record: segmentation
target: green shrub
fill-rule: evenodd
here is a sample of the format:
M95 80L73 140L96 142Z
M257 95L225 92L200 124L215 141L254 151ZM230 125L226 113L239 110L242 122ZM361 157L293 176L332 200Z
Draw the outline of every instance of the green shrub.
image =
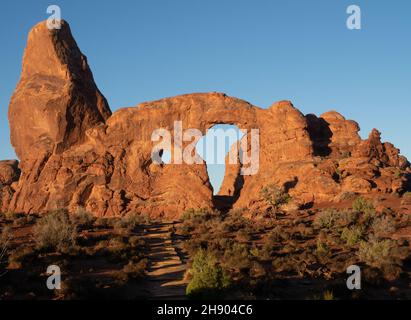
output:
M329 248L326 243L319 239L317 241L316 247L316 251L317 255L325 255L329 253Z
M279 209L282 205L287 204L291 200L291 196L287 193L285 192L284 188L281 188L273 184L263 188L261 191L261 195L264 200L271 206L276 209Z
M375 214L375 210L374 206L371 201L367 200L366 199L362 197L359 197L353 202L352 207L354 211L366 214Z
M360 242L361 239L363 238L364 230L362 226L353 226L349 228L347 227L346 226L343 230L341 235L341 239L349 246L353 246Z
M313 224L315 228L320 229L330 229L334 227L337 223L337 222L341 217L341 216L340 212L334 209L329 209L319 213L315 218Z
M376 240L374 239L369 242L364 242L366 241L361 242L358 253L357 254L360 260L366 263L370 266L380 268L387 263L391 263L391 251L394 245L393 240Z
M186 294L191 297L202 298L213 298L220 295L222 291L230 286L231 282L229 277L219 264L218 266L215 256L204 250L200 249L194 258L190 273L192 278L186 289Z
M401 270L402 260L406 258L409 252L408 248L404 247L403 248L399 247L395 241L388 239L378 239L374 238L366 242L361 242L357 255L360 260L370 266L382 270L387 278L394 278L398 277Z
M34 234L38 249L54 249L58 251L62 251L67 249L76 245L77 232L75 224L70 219L67 210L55 210L42 217L36 224L34 230Z

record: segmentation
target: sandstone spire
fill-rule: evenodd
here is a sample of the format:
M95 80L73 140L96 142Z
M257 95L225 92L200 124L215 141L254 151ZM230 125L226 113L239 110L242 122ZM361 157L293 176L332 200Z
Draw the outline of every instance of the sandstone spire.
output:
M35 26L30 32L23 60L23 65L21 77L10 103L9 112L9 119L11 131L11 141L20 160L32 159L53 152L60 153L75 144L83 140L87 129L104 122L111 114L107 101L97 88L87 62L87 58L82 54L71 34L70 28L67 22L62 21L60 30L48 30L46 22L42 22Z

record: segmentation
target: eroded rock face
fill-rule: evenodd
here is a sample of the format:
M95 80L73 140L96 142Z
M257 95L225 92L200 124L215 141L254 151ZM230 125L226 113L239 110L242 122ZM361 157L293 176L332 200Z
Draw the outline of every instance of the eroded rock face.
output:
M2 213L7 211L15 190L15 186L20 177L21 172L18 166L18 161L14 160L8 160L4 161L0 161L0 209Z
M9 117L11 132L11 141L23 165L48 154L60 153L74 145L84 141L86 130L103 123L112 114L104 96L100 93L95 84L85 56L79 50L76 43L71 34L69 25L63 20L61 30L48 30L45 21L37 25L30 32L23 60L23 66L20 81L12 97L9 109Z
M234 208L257 209L265 205L260 194L262 187L271 184L283 185L297 202L302 204L317 201L333 201L346 192L368 193L373 192L400 192L406 188L408 163L390 143L382 144L374 131L368 140L362 141L358 135L359 125L334 112L329 112L318 118L313 115L305 116L288 101L281 101L266 109L258 108L245 101L219 93L190 94L141 104L136 107L122 109L111 115L108 105L96 86L86 61L72 38L67 22L61 31L50 32L42 22L31 31L24 59L22 76L12 99L9 112L12 142L20 159L21 177L10 189L10 198L7 202L7 209L22 212L42 212L67 206L72 212L81 206L98 216L124 215L130 212L148 213L154 217L177 218L188 208L214 207L213 196L205 164L154 164L152 158L152 151L157 142L151 142L152 133L160 128L169 130L174 138L175 121L181 121L183 130L195 128L205 135L207 130L217 124L234 124L248 132L244 139L249 142L251 129L259 129L259 169L255 175L239 176L243 165L227 165L227 173L220 195L235 197ZM183 147L193 146L193 140L183 142ZM247 153L252 148L248 142Z

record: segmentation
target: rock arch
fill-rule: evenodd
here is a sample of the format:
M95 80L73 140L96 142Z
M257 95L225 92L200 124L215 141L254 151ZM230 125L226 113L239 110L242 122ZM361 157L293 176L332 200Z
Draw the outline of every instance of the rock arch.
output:
M247 130L260 129L260 168L256 175L244 177L235 207L257 208L264 206L258 194L262 187L272 183L283 185L292 181L293 186L290 192L299 203L328 200L363 183L361 175L355 176L355 169L361 161L365 162L361 170L371 174L377 169L394 164L401 170L408 170L408 163L392 145L384 144L384 159L375 159L380 164L370 164L370 159L364 159L364 153L356 153L356 148L367 148L367 141L361 141L358 135L358 126L335 112L326 114L320 122L332 131L327 140L320 136L323 130L316 130L315 116L306 117L288 101L281 101L264 110L243 100L220 93L203 93L184 95L141 104L132 108L124 108L112 114L104 98L98 90L87 64L87 60L77 47L66 22L62 24L62 30L49 31L43 21L31 31L23 61L23 69L20 81L10 103L9 116L13 144L20 159L21 176L18 182L13 182L10 198L4 201L10 210L22 212L42 212L64 206L74 212L80 205L97 215L120 215L135 211L168 218L176 218L187 208L213 207L212 194L205 164L160 166L153 164L151 157L152 148L151 133L158 128L172 130L175 121L182 121L183 129L196 128L203 133L216 124L231 124ZM333 180L336 168L341 165L339 157L346 152L358 154L358 158L351 158L343 163L347 177L351 175L349 183ZM391 176L379 182L376 175L369 177L381 191L386 184L403 188L403 183ZM315 157L317 148L328 148L332 151L327 159ZM381 143L374 133L371 146ZM48 66L51 60L55 71L51 76Z

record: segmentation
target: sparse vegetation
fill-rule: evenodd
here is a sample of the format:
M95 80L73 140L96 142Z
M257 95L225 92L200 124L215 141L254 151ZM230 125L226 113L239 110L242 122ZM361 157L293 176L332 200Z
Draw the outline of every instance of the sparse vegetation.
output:
M401 271L402 261L408 254L408 250L404 248L400 248L395 241L388 239L381 239L373 238L366 242L361 242L359 249L357 254L359 259L368 265L376 268L380 270L384 273L385 277L389 279L394 279L398 277Z
M368 215L373 215L375 214L375 210L374 206L371 201L368 200L362 197L359 197L353 202L352 207L354 211L362 213Z
M314 291L305 294L301 291L298 298L335 299L334 293L338 294L339 299L352 298L349 291L345 294L333 284L345 283L347 265L356 264L361 265L365 282L373 284L379 288L387 287L404 272L408 272L408 265L403 263L409 256L408 244L405 240L395 241L392 236L397 230L410 226L407 212L398 214L394 208L387 206L377 211L370 201L361 197L356 199L350 209L311 209L299 210L297 214L284 215L275 220L263 215L254 215L244 210L234 210L224 213L207 209L189 210L185 212L181 223L162 225L157 238L174 238L183 245L177 248L173 259L187 261L190 269L185 278L189 283L185 291L190 297L203 299L214 298L266 298L271 299L294 298L287 289L303 278ZM146 243L145 234L152 222L146 216L133 213L121 218L95 218L80 207L75 214L70 216L65 210L57 210L43 216L13 216L15 220L0 219L2 234L0 246L4 244L5 235L13 227L14 240L17 229L32 230L35 243L19 245L14 241L0 265L0 273L7 267L9 271L2 279L7 279L12 272L44 274L44 265L57 264L67 272L64 289L56 294L58 298L66 299L125 293L121 288L144 286L145 278L151 274L152 261L147 256L147 250L151 249L153 237ZM103 266L108 265L112 270L108 272L95 265L96 261ZM94 273L105 274L106 281L93 277ZM368 291L364 289L360 295L367 295ZM159 230L156 223L153 230Z
M143 278L145 276L148 264L148 260L147 259L143 259L137 262L131 261L123 267L123 269L117 273L116 278L122 283L126 283L130 281L131 280L139 280Z
M341 237L342 240L349 246L353 246L359 243L363 237L364 233L364 230L362 226L356 226L358 225L350 227L345 227L342 232Z
M38 249L53 249L59 251L65 251L76 245L77 235L77 231L76 226L70 219L67 211L63 210L55 210L43 216L37 223L34 230L35 237Z
M286 204L290 202L291 198L291 196L282 188L275 185L270 185L265 187L261 190L262 199L263 198L267 203L267 204L273 207L273 209L277 210L281 208L281 206Z
M9 246L9 244L11 237L11 232L9 227L5 227L0 234L0 278L4 273L5 272L2 267L4 263L5 263L7 250Z
M337 222L340 218L341 216L339 211L332 209L328 209L318 214L315 218L314 223L314 227L315 227L319 229L329 229L333 227Z
M231 281L230 288L243 287L257 297L276 297L268 288L274 280L285 281L295 277L299 279L323 279L345 283L347 265L362 263L366 264L365 274L369 274L373 270L387 278L398 277L401 262L407 257L409 251L406 245L395 244L389 254L396 259L394 264L379 264L371 263L378 255L371 252L378 252L378 243L385 240L384 237L390 236L396 223L392 211L377 212L369 200L361 199L356 201L353 209L340 210L331 208L317 211L313 219L302 214L297 217L284 217L273 224L271 219L262 218L257 222L244 218L244 213L230 212L225 215L203 210L199 212L191 211L177 230L177 234L186 234L187 240L184 245L184 250L193 259L201 250L210 254L219 262L218 266L227 273ZM232 288L228 291L222 289L220 293L232 294ZM323 299L324 291L319 291L316 296ZM328 298L334 299L331 289ZM190 226L189 233L183 233ZM264 283L263 289L259 286Z
M129 213L125 216L118 220L115 226L116 228L121 229L127 229L128 231L132 231L136 229L138 227L140 227L144 225L150 224L150 218L146 215L133 212L134 213Z
M332 291L328 291L328 290L324 292L323 296L323 300L328 301L335 300L334 295Z
M71 215L70 217L73 223L77 225L82 228L87 229L91 228L96 220L96 218L84 208L83 207L79 207L74 215Z

